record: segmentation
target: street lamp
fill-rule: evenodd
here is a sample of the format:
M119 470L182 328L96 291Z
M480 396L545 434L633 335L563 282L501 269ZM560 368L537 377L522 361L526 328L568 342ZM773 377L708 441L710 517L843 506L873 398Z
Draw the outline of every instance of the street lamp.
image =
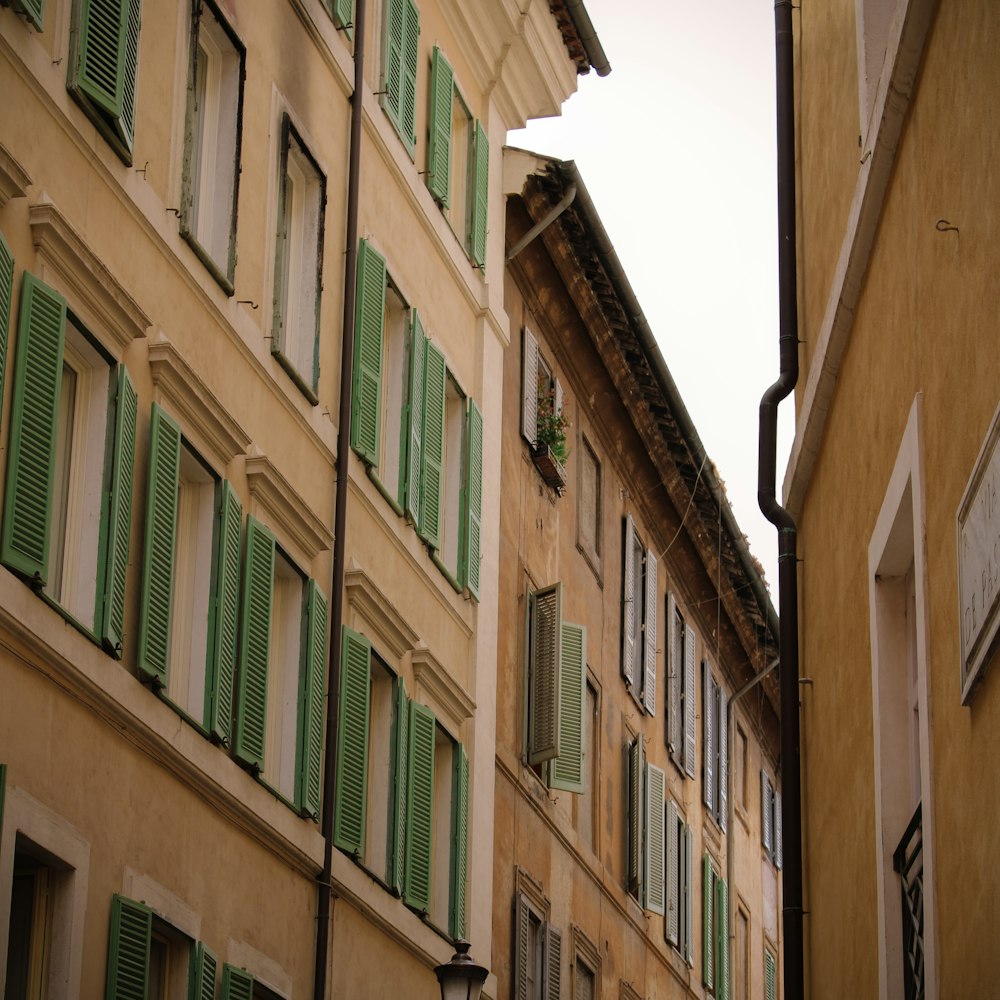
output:
M474 961L468 954L470 943L460 939L456 944L456 952L448 963L436 967L435 972L440 984L442 1000L479 1000L483 985L488 975L488 970Z

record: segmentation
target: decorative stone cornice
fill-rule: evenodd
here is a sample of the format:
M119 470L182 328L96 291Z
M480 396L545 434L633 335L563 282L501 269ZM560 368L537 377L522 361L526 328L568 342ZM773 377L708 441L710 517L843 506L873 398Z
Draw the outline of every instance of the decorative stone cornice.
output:
M26 197L26 190L32 183L30 176L1 142L0 145L0 209L11 199Z
M385 651L397 659L416 646L419 640L418 635L394 607L392 603L364 571L352 563L345 574L345 587L348 604L360 614L385 644Z
M425 644L421 643L412 651L411 660L418 692L421 688L453 723L457 731L465 720L472 717L476 706L474 701L459 683L433 655Z

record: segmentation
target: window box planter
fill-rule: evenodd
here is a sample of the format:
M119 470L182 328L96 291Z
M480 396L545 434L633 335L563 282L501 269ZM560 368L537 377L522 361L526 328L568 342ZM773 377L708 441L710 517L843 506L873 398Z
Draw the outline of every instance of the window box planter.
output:
M542 441L532 447L532 455L534 463L546 484L555 489L559 496L563 494L567 480L565 467L554 454L549 445Z

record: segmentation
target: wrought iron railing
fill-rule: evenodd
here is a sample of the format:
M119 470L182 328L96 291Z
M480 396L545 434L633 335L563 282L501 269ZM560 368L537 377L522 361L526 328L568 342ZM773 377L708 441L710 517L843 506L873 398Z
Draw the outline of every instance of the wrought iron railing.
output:
M923 945L924 923L923 894L922 821L921 807L919 803L893 856L894 871L899 875L901 887L903 948L904 954L904 995L907 1000L924 1000L924 950Z

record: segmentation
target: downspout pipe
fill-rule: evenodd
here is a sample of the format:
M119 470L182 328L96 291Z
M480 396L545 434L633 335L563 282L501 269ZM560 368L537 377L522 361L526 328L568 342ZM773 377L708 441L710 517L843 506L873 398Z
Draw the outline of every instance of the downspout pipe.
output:
M600 77L606 77L611 71L611 67L589 15L582 0L566 0L566 9L575 27L590 63Z
M778 666L780 661L777 657L763 670L752 677L730 697L727 706L726 728L727 758L730 764L727 770L727 808L726 845L728 899L734 899L735 855L735 839L734 830L735 808L734 796L735 772L732 765L735 751L735 711L739 702L770 673ZM735 909L730 905L728 912L728 926L727 931L730 941L730 954L735 954ZM733 996L733 983L734 969L730 963L728 970L727 996Z
M763 394L759 409L758 503L763 514L778 530L780 633L779 640L780 750L783 815L783 979L785 1000L801 1000L804 992L804 964L799 699L797 560L797 532L794 517L776 500L777 406L794 390L798 377L798 342L797 317L794 94L792 16L792 0L775 0L778 251L779 293L779 377Z
M358 248L358 229L364 78L366 0L355 0L354 29L354 86L351 103L346 220L346 239L339 408L335 476L334 538L329 630L329 682L326 705L326 733L321 828L324 839L324 864L319 877L313 1000L326 1000L329 962L329 941L332 892L334 782L338 734L341 639L344 604L346 516L349 477L350 431L352 402Z

